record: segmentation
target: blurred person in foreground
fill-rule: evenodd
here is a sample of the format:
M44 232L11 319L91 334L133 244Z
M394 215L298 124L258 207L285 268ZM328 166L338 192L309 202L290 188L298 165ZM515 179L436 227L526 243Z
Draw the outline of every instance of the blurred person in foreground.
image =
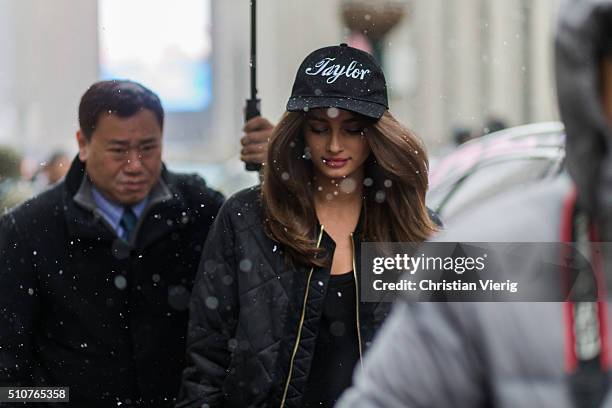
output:
M223 200L221 194L207 187L203 179L195 175L176 174L166 169L162 162L164 112L159 99L152 91L135 82L120 80L95 82L82 96L79 107L79 129L76 134L79 150L64 181L5 215L0 221L0 386L70 386L70 403L57 406L88 408L119 406L171 407L178 392L184 360L188 300L205 238Z
M522 303L409 303L400 301L380 334L361 372L357 373L355 386L345 394L338 406L342 408L380 407L612 407L611 379L609 374L611 350L609 297L600 291L598 301ZM556 72L560 108L567 132L567 174L553 182L503 196L467 214L436 240L454 242L578 242L586 248L585 256L593 257L596 279L610 280L611 260L599 258L595 249L599 241L612 241L612 5L612 0L569 0L562 4L556 44ZM535 262L532 270L515 272L537 275Z
M421 242L437 229L425 205L427 185L427 156L420 140L388 112L386 86L382 70L369 54L343 44L316 50L306 57L299 68L287 109L272 135L262 185L235 194L223 206L207 240L191 302L187 352L188 366L184 372L179 407L331 407L351 381L352 370L366 352L375 333L387 314L389 303L363 303L357 290L360 261L360 242L369 240Z
M0 216L10 209L27 200L33 195L33 191L29 184L22 178L21 169L23 158L15 149L7 146L0 146Z

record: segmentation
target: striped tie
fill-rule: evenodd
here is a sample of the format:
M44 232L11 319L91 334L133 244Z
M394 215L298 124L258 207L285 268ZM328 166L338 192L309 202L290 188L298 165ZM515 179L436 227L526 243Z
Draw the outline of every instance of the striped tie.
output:
M123 232L121 237L127 242L129 242L131 236L137 224L138 220L137 216L134 213L131 207L125 207L122 217L119 225L123 228Z

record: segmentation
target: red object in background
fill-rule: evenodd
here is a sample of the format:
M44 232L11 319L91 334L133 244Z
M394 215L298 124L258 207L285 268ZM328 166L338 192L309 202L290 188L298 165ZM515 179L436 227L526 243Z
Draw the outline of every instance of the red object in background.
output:
M356 48L371 54L373 53L373 49L371 41L366 36L361 33L357 32L352 32L349 37L347 43L350 47Z

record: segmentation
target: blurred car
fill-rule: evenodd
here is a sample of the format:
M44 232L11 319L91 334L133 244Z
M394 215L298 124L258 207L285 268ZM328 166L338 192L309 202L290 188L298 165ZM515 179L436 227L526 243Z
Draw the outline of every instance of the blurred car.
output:
M562 171L565 154L565 136L563 124L557 122L546 122L515 127L492 133L465 143L449 154L435 162L430 172L430 188L427 199L428 206L439 214L445 224L449 225L457 215L501 193L558 176Z

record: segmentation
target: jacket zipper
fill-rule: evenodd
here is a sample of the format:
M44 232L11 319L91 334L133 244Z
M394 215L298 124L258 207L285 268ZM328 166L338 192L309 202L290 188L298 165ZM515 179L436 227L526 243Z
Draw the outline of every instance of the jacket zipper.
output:
M355 260L355 245L354 240L353 233L351 233L352 252L352 256L353 274L355 282L356 316L356 322L358 345L359 349L360 363L362 370L363 368L363 356L361 335L360 324L360 309L359 288L357 276L357 270Z
M289 370L287 379L284 387L283 396L281 401L280 408L284 408L289 385L291 380L295 356L299 347L302 329L305 317L306 307L311 279L313 272L314 268L313 266L309 272L306 287L300 320L298 328L297 337L294 345L290 362ZM319 248L323 233L324 227L325 226L321 225L321 229L319 235L317 243L317 248Z

